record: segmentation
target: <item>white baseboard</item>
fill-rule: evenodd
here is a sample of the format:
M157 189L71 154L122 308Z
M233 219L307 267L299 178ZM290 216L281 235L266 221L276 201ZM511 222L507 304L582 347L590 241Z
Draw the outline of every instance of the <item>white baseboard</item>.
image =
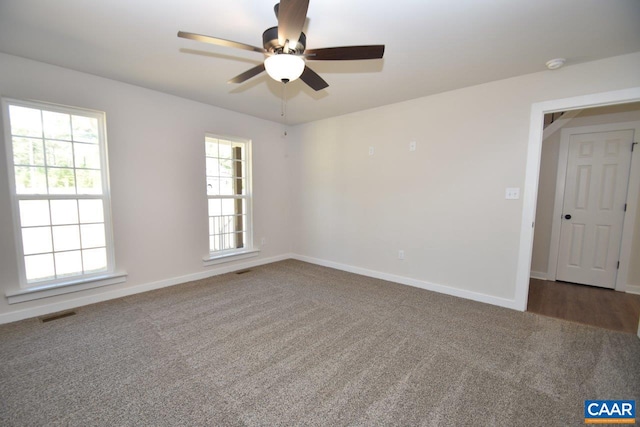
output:
M627 293L636 294L640 295L640 285L628 285L627 283L626 290ZM640 329L639 332L640 334Z
M548 273L546 272L530 271L530 277L534 279L543 280L548 280L547 277L548 277Z
M367 269L311 257L290 253L267 258L257 259L196 273L109 291L93 295L79 297L59 302L9 312L0 315L0 324L2 324L45 315L135 294L163 288L257 266L289 259L294 259L365 276L393 282L453 296L521 311L516 301L452 287L392 274ZM627 292L640 294L640 287L633 287L629 286Z
M432 283L416 279L381 272L320 259L301 255L293 254L292 258L298 260L336 269L370 277L385 280L436 292L503 307L520 311L522 311L516 301L475 292Z
M62 311L126 296L158 289L228 273L292 258L293 254L283 254L277 256L253 260L208 270L201 272L167 279L129 287L122 288L88 296L80 296L76 298L54 303L9 312L9 313L0 314L0 324L8 323Z

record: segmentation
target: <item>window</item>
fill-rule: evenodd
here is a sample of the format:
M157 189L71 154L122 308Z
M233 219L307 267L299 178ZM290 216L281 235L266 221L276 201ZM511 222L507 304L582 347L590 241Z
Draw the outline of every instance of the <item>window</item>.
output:
M3 99L9 177L16 228L20 269L21 286L29 288L36 286L66 284L72 281L97 277L112 272L114 262L110 218L104 113L33 102Z
M206 177L208 204L209 234L209 250L212 258L246 252L252 250L252 239L250 173L250 142L245 140L239 140L206 135L205 141L206 155Z

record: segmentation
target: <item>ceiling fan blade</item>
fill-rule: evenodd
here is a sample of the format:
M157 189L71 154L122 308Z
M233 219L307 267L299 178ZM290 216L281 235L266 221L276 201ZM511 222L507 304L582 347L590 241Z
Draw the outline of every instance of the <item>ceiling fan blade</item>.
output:
M304 54L306 59L313 60L354 60L377 59L382 58L385 50L385 45L368 45L364 46L349 46L313 49L305 50Z
M263 62L257 66L246 71L240 74L227 82L228 83L242 83L266 70Z
M295 47L298 41L304 25L309 4L309 0L281 0L279 6L275 9L278 16L278 41L281 46L285 46L286 41L289 40L289 45Z
M207 43L212 44L223 46L258 52L259 53L266 53L265 49L241 43L219 38L203 35L181 31L178 32L178 37L194 40Z
M305 68L300 78L302 80L309 86L316 91L321 90L329 86L327 82L323 80L320 76L307 66Z

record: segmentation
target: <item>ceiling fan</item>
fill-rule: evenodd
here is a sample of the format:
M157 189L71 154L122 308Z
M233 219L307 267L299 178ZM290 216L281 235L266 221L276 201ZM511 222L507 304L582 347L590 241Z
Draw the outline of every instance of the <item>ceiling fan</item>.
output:
M227 83L242 83L266 70L273 79L286 83L299 78L314 90L318 91L328 87L328 83L305 64L305 60L355 60L378 59L383 57L385 46L381 45L347 46L313 49L306 50L306 36L302 31L308 8L309 0L282 0L273 7L278 21L278 26L269 28L263 33L263 48L224 39L181 31L177 32L179 37L222 46L237 48L262 53L267 56L263 63L246 71L231 79Z

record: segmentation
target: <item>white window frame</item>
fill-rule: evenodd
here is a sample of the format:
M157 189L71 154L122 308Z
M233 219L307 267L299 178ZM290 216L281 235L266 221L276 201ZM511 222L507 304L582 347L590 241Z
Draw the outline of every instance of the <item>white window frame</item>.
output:
M5 145L7 157L8 175L14 227L15 245L18 258L18 269L20 290L16 292L7 292L9 303L20 302L101 286L125 282L126 273L115 274L115 260L109 184L109 174L107 154L106 121L106 113L98 111L65 106L39 101L31 101L7 98L2 98L2 106L5 131ZM85 195L81 194L56 195L48 194L17 194L15 178L12 135L9 110L9 106L17 106L81 116L96 118L98 123L99 148L102 186L102 194ZM22 238L22 228L18 203L22 200L61 200L63 199L79 200L84 199L101 199L103 203L103 215L105 231L105 242L107 262L107 268L98 272L87 273L28 282L26 274L25 259Z
M207 138L217 139L234 143L243 144L245 159L245 194L243 195L209 195L207 189L207 184L206 163L205 166L205 193L207 200L207 245L209 248L209 253L202 259L205 266L227 262L257 256L260 251L254 247L253 236L253 213L252 168L252 141L248 139L221 135L206 132L204 140L205 164L207 159L206 148L206 144ZM244 247L224 250L212 251L209 241L211 234L209 219L209 199L241 199L245 200L246 212L246 237L244 241Z

